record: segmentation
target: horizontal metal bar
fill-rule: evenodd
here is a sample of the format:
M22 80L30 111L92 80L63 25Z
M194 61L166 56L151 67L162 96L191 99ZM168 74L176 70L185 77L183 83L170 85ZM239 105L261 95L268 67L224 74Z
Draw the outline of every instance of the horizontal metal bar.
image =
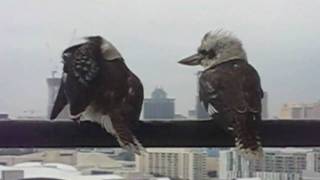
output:
M89 147L118 147L118 144L112 136L108 134L97 124L89 122L81 122L81 124L77 124L71 121L17 121L10 120L6 121L0 121L0 148L36 148ZM155 121L149 122L145 122L141 121L138 125L135 131L137 137L142 143L144 147L228 147L233 146L234 142L230 135L221 130L212 120L202 121L194 120L192 121L181 121L159 122ZM262 143L264 147L309 147L320 146L320 121L312 120L264 120L262 130Z

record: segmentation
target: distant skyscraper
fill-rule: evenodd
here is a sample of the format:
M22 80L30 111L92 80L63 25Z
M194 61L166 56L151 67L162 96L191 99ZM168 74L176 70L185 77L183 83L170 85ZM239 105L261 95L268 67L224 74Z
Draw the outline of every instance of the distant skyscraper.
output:
M167 98L167 93L161 88L156 88L152 93L151 98L145 98L144 101L144 119L174 119L175 115L175 105L174 103L175 99L171 98Z
M284 119L301 119L303 117L304 105L300 104L286 103L281 108L279 118Z
M320 101L317 101L317 102L313 104L312 115L312 117L310 118L316 119L320 119Z
M52 77L46 79L48 87L48 102L47 113L47 117L50 117L51 111L53 107L56 97L57 96L61 81L61 79L60 78L56 78L55 75L56 72L54 70L52 73ZM57 119L68 119L69 117L67 108L65 108L60 114Z
M0 120L8 120L9 119L9 115L6 113L0 113Z
M320 102L315 102L317 103L306 103L308 104L300 103L287 103L282 106L280 112L279 118L282 119L320 119Z

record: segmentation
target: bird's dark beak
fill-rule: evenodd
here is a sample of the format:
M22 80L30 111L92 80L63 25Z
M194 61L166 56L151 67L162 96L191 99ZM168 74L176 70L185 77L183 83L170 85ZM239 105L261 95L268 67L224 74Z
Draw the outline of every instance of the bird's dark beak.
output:
M179 61L178 62L178 63L186 65L198 65L200 64L202 59L203 59L203 56L202 55L197 53L197 54L192 55Z

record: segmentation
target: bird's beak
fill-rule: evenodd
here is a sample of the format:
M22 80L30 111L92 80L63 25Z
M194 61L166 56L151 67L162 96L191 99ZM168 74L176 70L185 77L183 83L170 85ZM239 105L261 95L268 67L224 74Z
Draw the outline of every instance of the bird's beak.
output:
M201 61L203 58L203 56L202 55L197 53L197 54L192 55L179 61L178 62L178 63L186 65L193 65L191 66L196 65L200 65Z

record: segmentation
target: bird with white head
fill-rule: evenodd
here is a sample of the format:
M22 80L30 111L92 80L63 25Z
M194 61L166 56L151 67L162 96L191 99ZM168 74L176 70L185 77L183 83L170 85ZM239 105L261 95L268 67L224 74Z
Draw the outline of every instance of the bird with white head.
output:
M256 70L248 63L246 53L242 46L241 41L229 32L220 30L214 32L210 31L204 35L197 53L178 62L185 65L202 65L205 69L201 74L199 80L199 96L211 118L215 120L219 126L234 137L235 145L244 156L250 159L260 159L263 155L259 131L261 120L261 100L263 96L263 91L261 87L260 78Z
M217 31L211 31L206 33L203 38L200 46L197 53L184 59L180 61L180 63L190 65L201 65L206 69L217 65L218 64L229 61L235 59L240 59L244 61L247 61L246 53L243 48L241 41L230 32L226 31L219 30Z

